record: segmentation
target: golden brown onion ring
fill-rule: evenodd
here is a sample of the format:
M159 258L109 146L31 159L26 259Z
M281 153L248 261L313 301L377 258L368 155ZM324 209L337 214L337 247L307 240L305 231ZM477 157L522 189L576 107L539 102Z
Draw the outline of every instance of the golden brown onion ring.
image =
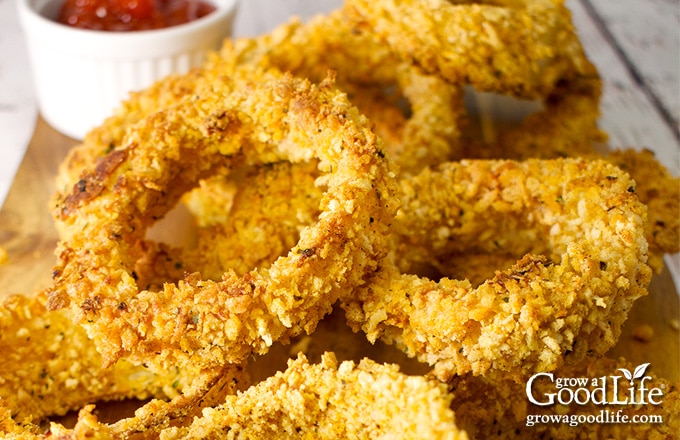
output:
M571 21L571 14L560 0L491 1L485 2L434 0L347 0L345 8L355 13L359 22L363 22L405 60L412 60L427 72L436 74L455 84L470 84L480 91L501 93L527 99L535 99L547 96L559 81L595 73L594 67L586 58Z
M636 182L636 191L641 201L647 205L648 211L648 216L646 237L649 245L649 264L657 272L662 271L664 263L663 259L664 255L680 252L680 189L680 177L673 176L666 167L661 164L650 150L645 149L639 150L630 148L611 151L605 155L606 159L631 175Z
M404 61L388 46L382 43L364 23L349 19L343 8L323 16L318 16L303 24L295 19L258 38L226 41L220 53L221 58L226 62L274 67L317 82L321 81L330 69L337 72L337 86L348 94L350 101L376 125L376 131L385 141L387 150L403 174L411 174L425 167L447 160L461 151L460 130L466 115L462 85L453 85L435 75L428 75L409 61Z
M349 360L339 364L332 353L325 353L320 364L310 365L302 354L290 362L287 369L238 395L228 397L222 405L208 409L187 428L167 429L161 435L161 439L275 438L279 439L310 438L326 439L349 438L367 438L468 439L467 435L456 427L445 385L421 376L408 376L399 372L397 365L382 365L365 358L357 365Z
M378 338L395 344L409 355L434 365L436 374L445 379L455 374L503 371L521 375L557 368L566 353L577 359L590 352L602 353L614 344L633 301L644 294L652 272L646 264L647 246L644 236L645 209L634 193L634 182L617 168L603 161L560 160L498 161L466 161L451 163L402 181L402 206L393 225L398 247L368 284L357 289L351 297L344 298L348 321L355 331L363 330L372 342ZM431 264L453 252L502 253L504 248L527 254L510 269L498 273L474 289L468 281L424 278L408 273L413 262Z
M465 158L525 160L531 158L552 159L562 157L580 157L593 160L604 159L623 169L636 181L638 198L648 206L648 221L646 237L649 244L649 264L657 273L662 269L664 255L678 252L680 248L680 218L677 214L680 210L680 179L672 175L654 156L650 150L622 149L605 150L604 145L607 135L598 128L601 81L596 77L583 77L561 82L545 100L544 109L529 115L517 125L507 128L499 124L485 124L489 128L478 137L468 134L465 139L470 139L465 150Z
M388 226L396 208L394 179L380 141L371 131L369 122L328 81L317 87L307 81L271 72L243 69L212 84L212 92L197 97L192 96L136 125L123 148L110 154L94 168L61 201L54 213L65 235L59 246L49 304L52 309L71 306L78 322L87 328L108 365L121 357L161 369L186 364L205 368L241 361L251 353L265 353L274 340L283 340L305 331L310 332L342 293L361 284L385 255ZM197 185L200 180L242 165L283 161L299 162L317 158L322 177L316 182L325 188L317 223L301 231L299 243L267 269L256 269L240 277L230 270L218 281L206 280L193 273L178 283L166 283L160 291L141 290L135 280L134 268L140 255L136 252L148 228L172 208L184 193Z
M206 199L222 186L215 183L196 192L201 196L191 198L198 204L197 210L209 211L208 217L217 217L216 211L221 208L223 219L218 220L197 216L199 221L208 223L198 228L196 249L187 251L187 260L200 271L205 278L217 279L229 268L241 276L255 268L265 269L271 266L278 257L283 256L299 241L301 230L314 224L319 214L319 203L323 196L323 189L314 184L320 173L314 161L305 163L280 162L252 168L234 182L233 200L228 208L210 205Z
M479 135L469 134L465 137L470 140L461 159L502 159L523 160L532 158L547 159L566 157L586 156L596 158L596 151L608 137L597 125L600 116L601 80L597 74L561 81L542 101L542 109L522 116L518 122L495 120L482 124L482 131Z
M33 297L15 295L5 298L0 305L0 369L1 373L0 388L0 434L7 435L14 432L21 438L32 433L38 436L42 431L41 425L51 418L59 417L89 404L128 399L139 400L141 408L132 416L106 427L109 431L118 435L125 435L140 431L149 433L171 423L178 423L192 417L206 405L213 405L227 394L246 387L249 378L241 366L221 367L209 370L173 368L161 373L155 373L142 366L135 366L123 358L108 368L102 368L102 358L82 327L73 325L70 310L47 311L46 298L43 294ZM54 421L51 426L56 430L64 429ZM153 399L143 405L142 400Z
M462 88L448 83L436 76L423 73L420 69L401 60L361 25L348 20L342 9L312 19L307 23L294 19L269 33L255 38L242 38L236 41L226 40L219 56L214 54L201 69L184 75L171 75L143 91L133 93L102 125L89 132L81 145L71 150L60 168L56 186L64 192L77 181L83 168L99 160L121 145L126 134L133 126L154 113L171 106L180 99L210 92L211 84L242 64L257 65L266 69L275 68L315 82L322 82L330 69L337 74L336 86L348 94L350 101L375 124L375 130L383 139L393 161L402 168L402 173L413 173L428 165L441 162L460 152L460 126L464 125L465 113Z

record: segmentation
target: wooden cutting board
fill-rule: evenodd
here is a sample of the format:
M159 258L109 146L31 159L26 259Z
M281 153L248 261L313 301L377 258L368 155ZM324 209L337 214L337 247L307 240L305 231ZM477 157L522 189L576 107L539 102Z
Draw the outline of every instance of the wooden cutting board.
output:
M8 253L8 260L0 266L0 297L14 293L33 294L49 286L51 270L55 260L54 253L57 236L49 212L49 199L55 190L53 181L59 164L76 141L55 131L40 118L27 152L0 213L0 244ZM655 276L650 287L650 295L636 302L618 344L611 352L611 356L623 356L636 365L647 362L651 363L650 371L674 381L680 381L680 340L678 327L680 319L680 304L679 297L669 272L665 269L661 274ZM337 341L323 348L344 352L339 358L353 358L361 355L362 347L368 347L363 336L342 332L349 338L359 338L355 341ZM319 333L338 334L337 320L331 320L319 327ZM392 351L386 348L378 353L373 346L371 353L376 360L385 361ZM289 349L279 348L281 354L284 358ZM648 337L639 338L640 331ZM300 344L308 344L303 339Z

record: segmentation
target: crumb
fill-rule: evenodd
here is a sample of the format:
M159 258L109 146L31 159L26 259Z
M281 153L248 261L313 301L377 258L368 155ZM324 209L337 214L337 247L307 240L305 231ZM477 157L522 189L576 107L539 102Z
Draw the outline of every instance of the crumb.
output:
M676 319L672 319L670 322L670 324L671 328L677 331L680 330L680 320Z
M3 264L7 263L9 259L7 250L4 247L0 246L0 265Z
M654 330L652 326L647 324L643 324L636 327L633 332L633 338L639 341L644 342L649 342L653 338L654 334Z

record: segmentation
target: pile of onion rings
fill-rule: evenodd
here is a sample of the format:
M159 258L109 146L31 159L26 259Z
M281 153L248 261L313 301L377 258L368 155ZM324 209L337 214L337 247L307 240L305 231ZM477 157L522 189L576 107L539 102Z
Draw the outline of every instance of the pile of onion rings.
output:
M627 151L597 154L597 145L607 137L597 126L601 80L584 53L561 1L482 2L348 1L344 8L304 23L294 20L261 37L230 41L200 69L166 79L135 95L71 152L60 168L53 210L60 237L53 286L33 299L18 296L0 305L1 353L10 355L0 388L0 430L8 437L43 437L40 426L52 417L82 408L72 429L53 421L46 432L58 438L218 438L223 436L320 437L464 438L492 434L486 422L507 416L500 406L484 408L476 389L513 410L497 429L518 432L517 396L523 380L537 372L611 371L612 364L600 357L616 342L633 301L646 294L652 270L661 268L663 253L677 251L678 220L666 214L678 204L678 181L646 153ZM410 376L374 361L339 362L331 352L312 365L297 351L285 370L249 387L247 359L313 330L336 305L343 307L349 327L374 341L382 339L433 368L427 376ZM540 109L513 126L495 126L470 115L463 100L466 88L540 101ZM150 228L184 202L196 229L192 244L172 244L150 239ZM110 424L98 419L93 402L131 398L150 399L131 416ZM680 403L670 384L663 414L674 414ZM22 368L36 358L52 358L45 368ZM453 41L440 32L446 25L448 35L474 35ZM558 432L522 430L529 437ZM30 337L30 344L19 349L18 339ZM673 426L650 427L663 435Z

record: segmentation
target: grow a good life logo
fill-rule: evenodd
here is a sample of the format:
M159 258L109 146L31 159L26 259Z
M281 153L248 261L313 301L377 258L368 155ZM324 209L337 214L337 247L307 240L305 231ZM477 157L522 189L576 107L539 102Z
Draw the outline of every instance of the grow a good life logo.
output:
M645 374L651 364L645 363L633 369L619 368L612 375L596 377L557 377L552 373L538 373L529 378L526 384L526 394L529 401L539 408L552 409L549 413L527 415L527 426L549 423L567 423L573 426L585 423L663 423L663 416L656 414L650 414L644 410L649 410L662 403L665 385L655 386L651 376Z
M561 378L555 378L553 373L537 373L529 379L526 386L527 396L530 402L539 406L547 406L556 404L569 405L575 403L579 405L644 405L649 404L656 405L660 404L663 393L663 389L649 386L652 376L645 376L646 371L650 364L646 363L638 366L632 372L624 368L620 368L616 371L621 371L623 375L613 375L596 378L571 377ZM533 386L534 382L545 377L555 386L555 390L551 392L536 393Z

